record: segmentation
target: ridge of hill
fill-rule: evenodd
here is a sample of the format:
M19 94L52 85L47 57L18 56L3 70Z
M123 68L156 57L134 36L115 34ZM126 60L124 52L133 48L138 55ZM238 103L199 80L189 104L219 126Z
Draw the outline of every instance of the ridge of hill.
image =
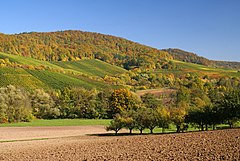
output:
M170 49L163 49L163 51L165 51L169 53L173 58L174 59L179 60L184 62L188 62L197 64L201 64L202 65L215 67L222 68L240 69L240 62L222 61L209 60L209 59L199 56L197 54L190 52L185 51L180 49L168 48Z

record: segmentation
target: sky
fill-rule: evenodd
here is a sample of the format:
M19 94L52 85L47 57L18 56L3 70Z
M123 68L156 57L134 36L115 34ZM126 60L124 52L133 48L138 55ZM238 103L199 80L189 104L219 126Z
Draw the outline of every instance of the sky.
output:
M64 30L78 30L96 32L121 37L159 49L172 48L178 48L195 53L204 57L215 60L240 61L240 0L8 0L1 1L0 18L0 33L11 34L25 32L46 32Z

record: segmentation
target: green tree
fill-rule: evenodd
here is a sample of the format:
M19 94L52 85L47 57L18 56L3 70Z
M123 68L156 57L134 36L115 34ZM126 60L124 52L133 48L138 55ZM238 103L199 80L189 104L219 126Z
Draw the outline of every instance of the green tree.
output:
M143 95L142 94L141 99L144 105L148 108L156 109L157 108L162 106L162 103L160 99L159 98L158 99L156 95L149 93L147 93Z
M34 116L41 119L52 119L56 118L60 115L60 111L59 109L55 107L55 104L51 96L43 90L41 89L37 89L32 93L31 98L31 103L33 111Z
M158 113L157 121L158 123L158 127L162 128L162 132L164 133L166 128L168 128L170 123L171 123L171 115L170 110L165 107L160 108L156 109L157 115Z
M33 118L32 113L31 115L32 111L30 101L28 94L26 91L20 88L16 88L15 86L9 85L6 87L4 87L0 88L0 122L10 122L29 121Z
M120 130L123 128L124 124L123 123L122 118L118 113L110 123L110 125L106 127L106 130L109 131L115 131L115 134L116 136L119 131Z
M98 114L99 114L99 118L104 119L110 118L112 117L108 115L110 112L110 107L109 102L110 92L106 90L105 91L101 91L97 93L96 98L95 106Z
M135 128L136 124L136 119L135 121L134 116L136 112L132 110L128 110L130 111L125 111L121 113L122 118L123 126L129 130L130 134L132 134L132 130Z
M144 126L149 129L151 134L153 133L154 128L158 126L158 120L159 116L156 110L157 109L153 109L145 108L147 109L143 109L146 111L142 113L145 115L141 118L143 118Z
M185 117L187 113L185 108L172 108L170 113L171 117L171 121L175 124L177 131L175 132L180 132L182 126L183 126L185 119Z
M238 89L236 90L232 90L228 92L225 93L223 98L219 103L219 111L221 114L222 119L231 127L233 127L234 123L240 120L240 90Z
M99 116L99 114L97 110L96 109L96 94L97 92L93 90L89 91L82 88L74 88L72 91L72 99L74 102L74 107L72 112L78 116L76 117L83 118L98 118Z
M148 113L146 112L146 108L142 108L138 109L134 115L134 119L136 122L135 126L137 130L138 129L140 132L140 134L142 134L144 129L146 128L146 124L145 120L147 116L148 118Z

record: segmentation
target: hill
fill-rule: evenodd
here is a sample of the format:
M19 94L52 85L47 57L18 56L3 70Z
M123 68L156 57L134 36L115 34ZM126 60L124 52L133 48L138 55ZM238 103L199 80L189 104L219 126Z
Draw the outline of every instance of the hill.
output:
M169 53L174 59L182 61L187 62L209 66L221 68L227 68L236 69L240 69L240 62L236 62L222 61L209 60L209 59L199 56L196 54L191 52L183 51L185 50L175 49L170 48L168 49L163 49L163 51L165 51Z
M34 32L9 35L4 34L0 34L0 51L6 53L28 57L34 58L39 60L48 61L66 61L79 60L85 58L92 59L94 58L99 59L108 63L114 64L128 69L132 67L148 66L149 67L156 66L156 64L166 59L170 59L172 58L167 52L158 50L154 48L143 45L121 38L113 36L96 33L89 32L75 31L68 31L50 32L40 33Z
M240 77L240 73L237 69L239 63L227 62L220 62L209 60L192 53L177 49L171 49L159 50L143 45L121 38L113 36L95 33L78 31L60 31L58 32L53 32L39 33L35 32L10 35L0 34L0 72L2 76L0 79L0 85L3 86L10 84L22 86L31 89L36 88L55 89L59 89L70 86L80 86L89 89L95 88L98 89L111 89L121 87L127 87L133 90L155 89L164 88L176 88L177 78L186 79L189 74L197 75L202 79L209 75L209 80L204 81L217 83L221 77L228 77L232 79L234 77ZM219 68L222 67L231 67L235 69Z

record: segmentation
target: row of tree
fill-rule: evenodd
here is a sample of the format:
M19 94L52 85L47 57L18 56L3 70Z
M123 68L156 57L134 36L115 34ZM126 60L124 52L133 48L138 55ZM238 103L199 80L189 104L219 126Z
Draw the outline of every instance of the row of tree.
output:
M163 106L159 106L159 103L155 96L150 94L147 94L142 97L143 106L139 108L135 109L131 109L125 108L125 110L121 110L114 118L111 123L106 130L113 130L117 134L118 131L123 128L129 129L131 134L133 129L136 129L140 131L141 134L144 129L149 129L152 134L154 128L157 127L164 129L168 128L170 124L174 124L176 127L176 132L187 130L189 124L201 130L207 130L211 126L213 130L217 125L224 124L228 124L230 128L234 126L240 119L240 90L232 90L223 92L215 91L214 99L210 100L209 104L201 104L202 106L196 103L194 107L187 107L182 96L187 93L182 92L184 91L179 91L177 95L178 99L176 103L177 106L168 106L170 107ZM187 99L191 101L191 97ZM218 92L219 96L216 95Z

